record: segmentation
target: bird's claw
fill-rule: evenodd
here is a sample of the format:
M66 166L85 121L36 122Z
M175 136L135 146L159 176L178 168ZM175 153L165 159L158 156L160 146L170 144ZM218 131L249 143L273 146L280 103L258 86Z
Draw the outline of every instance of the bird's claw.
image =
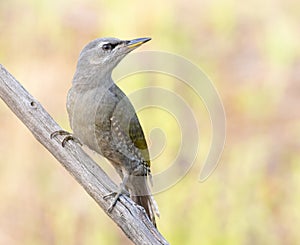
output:
M119 199L121 195L125 195L128 196L130 195L128 191L121 185L119 190L118 191L114 191L107 194L103 196L103 200L104 198L105 200L112 196L114 196L112 203L110 205L107 210L109 212L111 212Z
M74 135L64 130L59 130L57 131L56 131L50 134L50 139L52 139L57 136L59 135L64 136L65 136L61 144L64 148L66 144L69 140L75 141L73 142L80 144L78 145L82 146L82 144L78 138L74 137Z

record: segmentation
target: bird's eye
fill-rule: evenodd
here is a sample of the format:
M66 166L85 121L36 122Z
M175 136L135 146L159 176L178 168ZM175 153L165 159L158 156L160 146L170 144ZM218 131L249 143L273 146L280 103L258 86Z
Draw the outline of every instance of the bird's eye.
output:
M105 43L102 47L103 50L105 51L109 51L113 49L113 48L112 44L108 43L106 45Z

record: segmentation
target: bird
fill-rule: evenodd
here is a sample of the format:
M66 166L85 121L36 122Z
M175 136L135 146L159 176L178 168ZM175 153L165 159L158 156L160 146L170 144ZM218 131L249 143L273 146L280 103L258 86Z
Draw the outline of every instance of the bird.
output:
M107 38L99 38L92 41L83 48L79 56L75 73L72 81L72 85L67 96L67 110L70 124L73 134L63 130L56 131L51 136L51 138L57 135L66 135L62 142L63 147L68 140L73 140L79 143L87 146L94 151L108 159L122 180L119 189L105 195L104 199L113 198L108 210L111 212L121 195L129 195L135 203L143 207L156 228L155 216L159 217L159 212L157 204L151 192L149 184L152 180L150 167L151 163L146 139L135 109L127 96L115 83L112 78L112 73L114 69L125 56L132 51L143 44L151 40L151 38L140 38L129 40L124 40L109 37Z

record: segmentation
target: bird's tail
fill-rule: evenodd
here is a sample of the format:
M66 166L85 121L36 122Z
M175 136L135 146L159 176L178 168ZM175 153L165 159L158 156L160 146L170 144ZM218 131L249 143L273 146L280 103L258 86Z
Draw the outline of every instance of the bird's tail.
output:
M159 211L158 206L154 198L151 193L148 183L147 178L147 176L132 176L130 185L129 190L130 188L130 195L131 197L136 203L144 208L148 216L156 228L156 225L155 216L159 217Z

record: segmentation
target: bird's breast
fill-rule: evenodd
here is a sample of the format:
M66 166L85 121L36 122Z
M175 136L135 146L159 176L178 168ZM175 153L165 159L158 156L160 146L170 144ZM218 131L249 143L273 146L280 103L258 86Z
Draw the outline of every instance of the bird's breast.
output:
M109 127L110 127L109 112L100 108L104 107L103 106L103 99L105 92L99 88L85 90L72 87L68 93L67 102L67 109L69 116L69 121L75 137L78 137L82 143L86 145L93 150L101 154L102 154L100 145L99 144L99 137L104 137L102 138L108 139ZM99 114L99 109L101 112L101 117ZM99 115L101 119L99 121Z

